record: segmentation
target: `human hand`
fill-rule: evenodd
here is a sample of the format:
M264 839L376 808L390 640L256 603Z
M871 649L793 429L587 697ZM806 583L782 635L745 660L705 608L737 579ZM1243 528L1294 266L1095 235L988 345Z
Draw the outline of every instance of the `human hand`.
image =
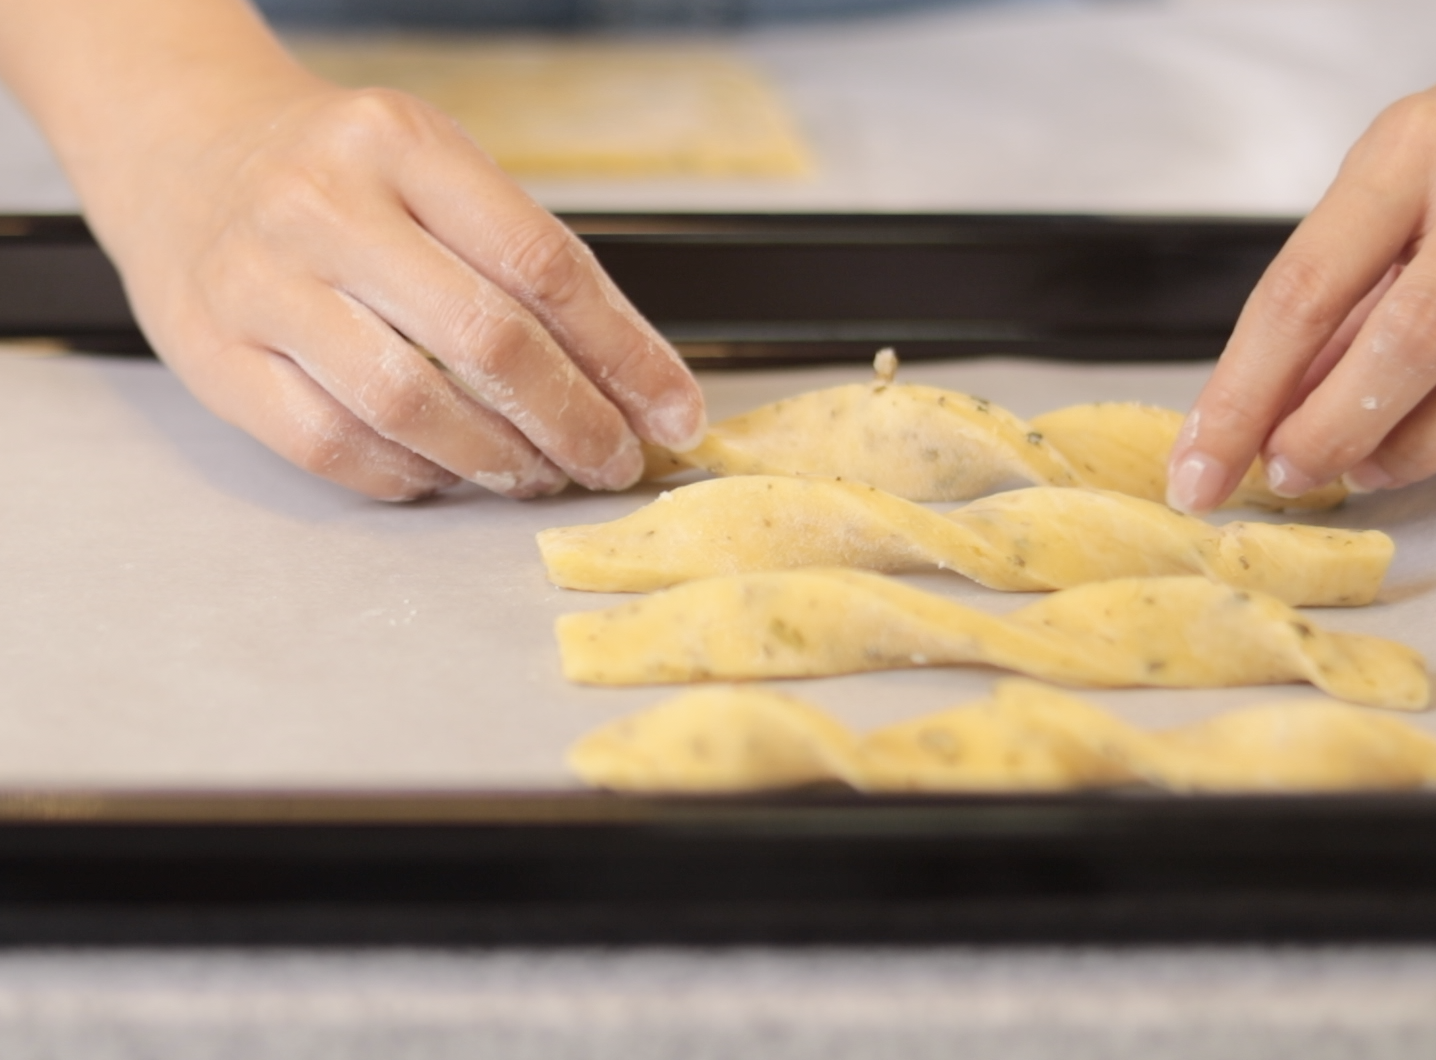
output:
M25 41L0 42L6 72L51 135L85 203L91 226L119 268L137 318L155 349L206 405L302 467L372 496L408 500L467 479L512 497L552 494L571 479L595 490L625 488L643 473L640 439L678 450L697 443L705 427L701 393L675 352L625 300L579 240L525 194L445 116L413 97L387 90L341 90L299 68L240 0L0 0L0 11Z
M1350 151L1330 189L1277 256L1249 298L1226 349L1188 418L1170 457L1168 503L1187 512L1209 511L1225 500L1258 453L1264 459L1269 486L1280 496L1293 497L1339 478L1358 491L1393 488L1436 474L1436 261L1426 240L1436 225L1436 93L1436 89L1401 100L1384 112Z

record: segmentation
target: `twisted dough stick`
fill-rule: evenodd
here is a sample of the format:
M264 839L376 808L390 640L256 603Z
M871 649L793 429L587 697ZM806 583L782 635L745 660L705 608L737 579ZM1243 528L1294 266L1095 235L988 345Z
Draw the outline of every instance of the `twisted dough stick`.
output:
M1044 415L1029 423L984 399L933 387L892 383L897 361L886 351L878 355L878 380L805 393L715 424L697 448L682 454L650 448L647 478L658 478L693 467L721 476L766 474L838 477L868 484L914 502L968 500L1012 481L1060 487L1079 485L1114 490L1158 502L1165 500L1167 458L1183 420L1176 411L1135 404L1080 405ZM1339 484L1318 489L1294 500L1280 498L1268 491L1260 468L1251 468L1227 506L1248 505L1272 510L1329 508L1347 495Z
M595 591L649 591L708 576L815 566L856 567L891 572L935 567L953 570L991 588L1012 591L1052 590L1119 577L1201 573L1230 585L1266 592L1293 606L1362 605L1373 600L1394 552L1390 538L1381 533L1238 522L1219 529L1158 504L1112 492L1037 487L993 495L943 515L867 486L834 479L744 476L700 482L677 489L630 515L610 523L545 530L537 540L551 580L562 587Z
M564 674L572 681L608 685L816 676L920 666L984 663L1055 681L1100 686L1216 687L1307 680L1334 696L1363 704L1415 710L1428 702L1428 679L1421 655L1402 645L1372 637L1321 631L1274 597L1224 587L1200 577L1120 579L1063 590L1001 619L872 573L818 569L697 580L605 611L560 616L556 625Z
M765 689L722 687L691 689L675 699L635 715L618 719L584 736L568 750L569 766L590 786L629 791L742 791L786 787L847 777L851 773L856 745L851 732L819 709L792 697Z
M749 791L839 780L866 791L925 791L1066 790L1145 781L1175 791L1316 791L1402 789L1436 783L1436 740L1400 721L1329 701L1292 701L1243 709L1191 726L1156 733L1136 728L1080 699L1031 681L999 681L990 698L891 726L859 739L824 712L792 697L763 688L724 686L692 690L649 710L610 723L580 739L569 751L569 764L587 784L615 790L713 792Z

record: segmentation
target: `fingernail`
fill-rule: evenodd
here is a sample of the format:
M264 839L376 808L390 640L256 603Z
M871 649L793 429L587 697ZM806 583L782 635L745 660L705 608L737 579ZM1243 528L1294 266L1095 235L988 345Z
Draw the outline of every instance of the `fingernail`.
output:
M1315 488L1318 484L1315 479L1301 471L1285 456L1276 456L1266 462L1265 471L1268 486L1272 493L1281 498L1295 498Z
M1215 507L1227 476L1226 467L1212 455L1197 451L1187 454L1170 473L1167 490L1167 504L1178 511L1191 514L1207 511Z
M523 484L522 494L515 494L527 498L545 497L555 495L563 491L569 485L569 479L560 469L544 460L539 471Z
M646 420L653 442L677 452L683 452L696 447L707 433L706 415L701 401L696 401L691 393L685 391L666 395L656 403L647 415Z
M1372 460L1367 458L1342 476L1342 482L1352 493L1367 493L1392 487L1396 484L1396 479Z
M638 481L644 471L645 461L641 446L637 438L630 434L594 476L594 488L614 490L625 489Z
M456 475L445 471L441 471L435 475L409 481L393 496L383 499L395 502L409 502L427 499L455 485L462 480Z

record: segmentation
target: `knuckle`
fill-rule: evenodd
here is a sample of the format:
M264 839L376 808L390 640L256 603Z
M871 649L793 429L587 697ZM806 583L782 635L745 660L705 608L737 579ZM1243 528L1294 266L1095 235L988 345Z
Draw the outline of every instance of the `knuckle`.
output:
M501 257L506 269L515 275L524 288L524 300L552 307L567 304L584 288L592 267L591 254L575 236L560 225L550 222L526 224L510 237Z
M1396 285L1383 299L1382 312L1386 326L1400 337L1416 340L1418 345L1411 352L1424 361L1428 355L1426 344L1432 334L1436 334L1436 293L1424 287L1409 283Z
M1268 315L1272 324L1285 332L1306 335L1314 331L1334 329L1340 322L1343 315L1333 295L1332 284L1327 269L1322 262L1303 253L1288 250L1273 262L1263 279Z
M346 149L364 153L381 152L387 155L411 147L427 138L433 129L434 115L428 106L413 96L388 88L363 88L349 91L335 104L330 119L334 133Z
M1239 437L1264 436L1270 427L1268 411L1253 405L1251 391L1244 385L1233 385L1221 380L1214 379L1204 397L1202 410L1204 438L1209 435L1223 436L1234 435Z
M492 310L478 301L458 300L443 316L442 329L459 350L472 355L480 353L489 343L496 324Z
M1323 477L1329 477L1347 469L1366 456L1371 449L1368 441L1348 436L1328 436L1323 440L1313 440L1310 448L1312 464L1323 473Z
M1376 455L1380 466L1393 480L1393 485L1402 485L1421 481L1436 474L1436 446L1427 444L1417 447L1409 447L1405 445L1394 445L1382 448Z
M434 404L436 395L419 372L381 368L373 373L358 397L362 406L364 419L382 436L389 438L403 437L425 421Z
M321 477L332 477L347 459L350 446L349 433L343 415L326 412L311 416L290 439L290 443L284 455L293 463L304 470Z
M661 365L665 363L661 360L655 361L651 345L642 342L628 343L615 353L608 362L602 373L605 379L621 379L633 380L654 377L651 370L656 364Z
M1373 454L1383 469L1395 479L1397 484L1412 483L1436 475L1436 397L1429 395L1424 402L1387 436Z
M1282 426L1281 449L1317 481L1327 481L1344 472L1368 455L1380 439L1350 420L1333 415L1333 410L1324 409L1311 416L1297 416Z
M466 362L474 365L489 379L502 379L516 374L537 338L537 326L518 311L498 313L476 304L466 304L456 312L450 329Z

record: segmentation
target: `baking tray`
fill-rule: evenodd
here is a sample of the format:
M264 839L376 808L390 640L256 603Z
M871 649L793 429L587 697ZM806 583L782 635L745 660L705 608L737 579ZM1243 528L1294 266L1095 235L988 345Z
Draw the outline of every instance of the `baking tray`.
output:
M898 344L905 359L1004 353L1081 360L1168 360L1216 357L1247 293L1293 228L1293 222L1022 216L834 215L571 215L564 217L636 304L698 368L870 360L875 344ZM0 336L54 338L91 351L145 352L116 274L78 217L0 216Z
M11 944L750 944L1260 940L1405 940L1436 937L1436 801L1428 797L1181 798L1130 793L1079 797L891 799L817 793L750 799L642 799L605 795L223 796L196 793L155 796L33 795L5 799L0 830L0 941Z
M199 944L933 943L955 941L1391 939L1436 938L1436 800L1428 796L1180 798L1136 790L1066 797L865 798L827 788L759 798L659 799L556 792L351 793L172 791L154 794L50 791L0 793L0 943ZM871 358L874 342L897 342L905 358L1002 352L1066 358L1171 360L1215 354L1256 277L1290 230L1290 223L1018 217L584 217L568 218L640 304L699 364L745 365ZM142 349L114 274L76 218L9 218L0 223L0 332L129 350Z

